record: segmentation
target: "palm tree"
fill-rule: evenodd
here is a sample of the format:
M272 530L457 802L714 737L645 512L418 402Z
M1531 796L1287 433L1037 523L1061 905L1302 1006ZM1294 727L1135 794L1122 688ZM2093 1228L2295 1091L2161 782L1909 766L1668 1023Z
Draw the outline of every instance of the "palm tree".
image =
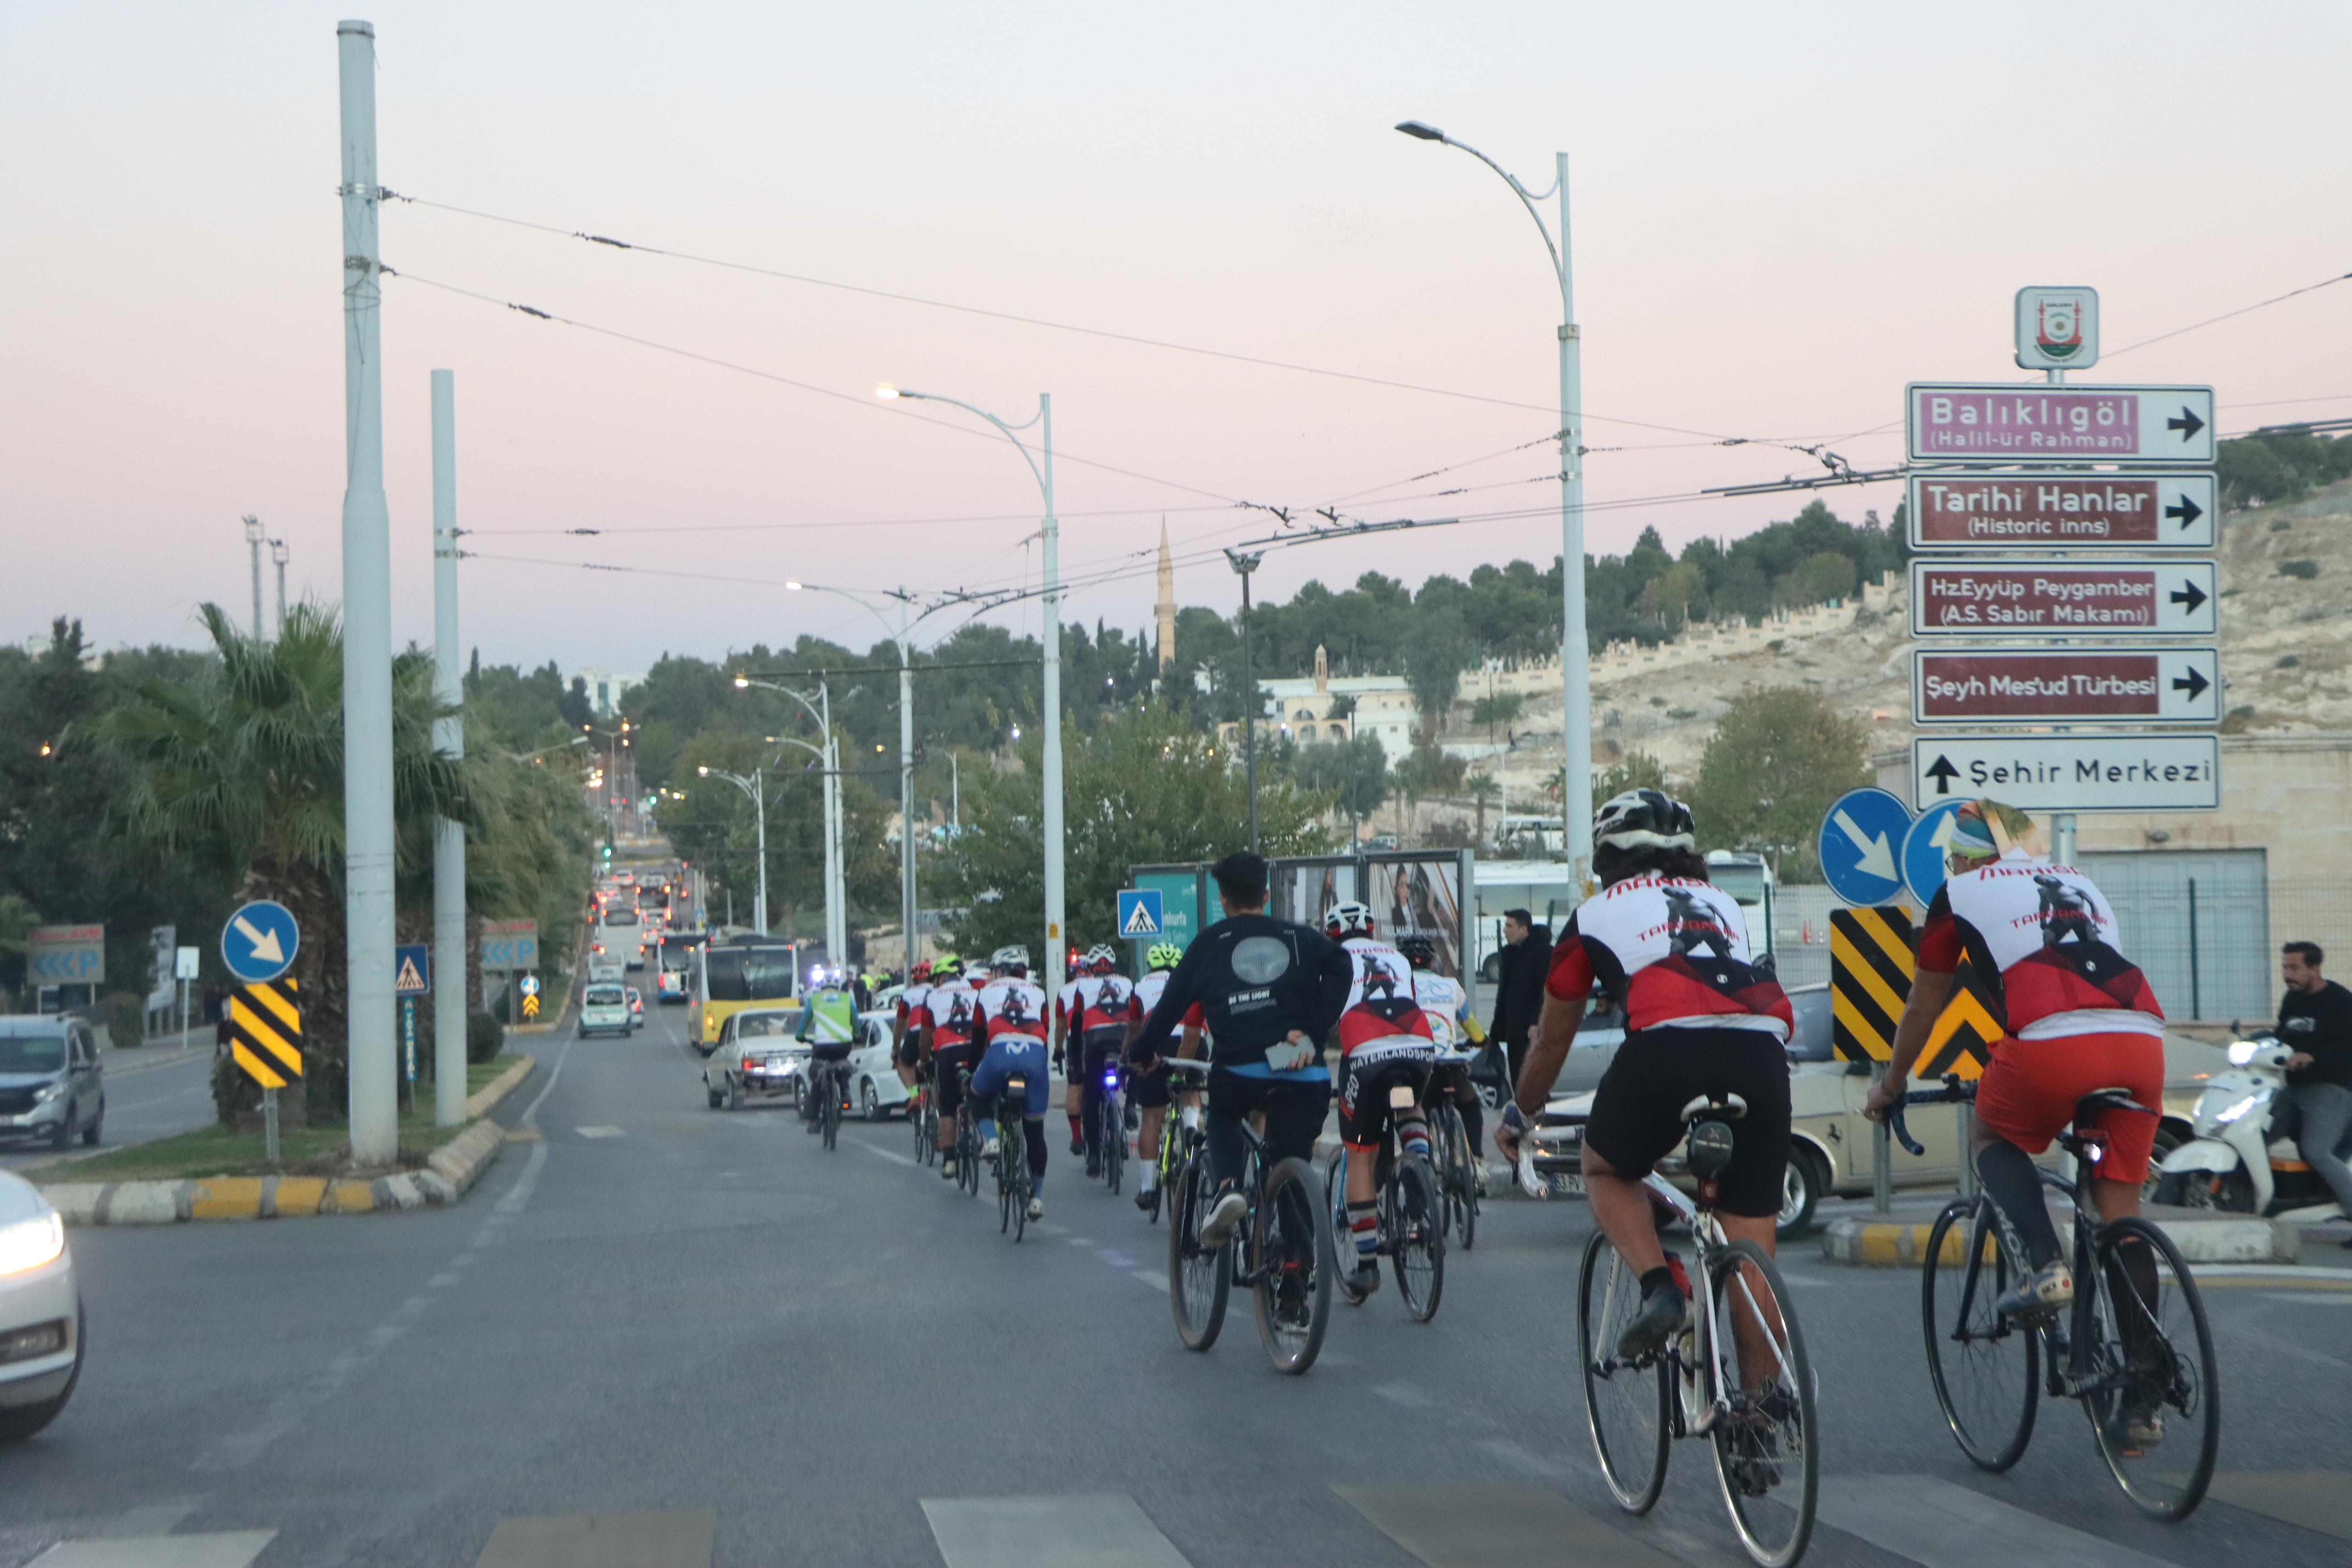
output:
M1483 825L1490 805L1499 805L1502 790L1498 781L1491 773L1476 773L1467 780L1464 790L1472 799L1475 815L1475 837L1481 848L1487 843Z
M206 603L199 613L221 661L214 679L186 683L142 682L132 700L100 719L97 732L126 763L127 784L110 816L110 827L131 844L242 885L244 897L275 899L292 911L304 935L293 970L304 998L306 1094L280 1110L300 1119L302 1100L323 1115L338 1115L345 1105L348 1076L343 858L342 641L333 613L308 603L289 609L277 642L265 643L241 637L220 606ZM472 824L480 817L461 763L432 749L430 729L441 710L434 697L430 659L414 650L394 660L394 800L400 825L395 871L413 889L430 866L430 820L436 815ZM214 1089L226 1119L253 1101L233 1073Z

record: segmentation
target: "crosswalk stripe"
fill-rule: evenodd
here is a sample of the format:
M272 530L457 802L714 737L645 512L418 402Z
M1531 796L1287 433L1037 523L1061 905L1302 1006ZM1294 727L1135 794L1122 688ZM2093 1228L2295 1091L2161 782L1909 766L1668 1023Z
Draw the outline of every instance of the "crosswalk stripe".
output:
M1531 1485L1337 1487L1335 1492L1390 1538L1432 1568L1529 1568L1530 1564L1574 1563L1580 1568L1682 1568L1677 1561L1544 1488Z
M626 1135L621 1128L610 1126L582 1126L574 1129L580 1137L592 1140L619 1138Z
M1925 1475L1871 1476L1824 1476L1819 1484L1819 1520L1927 1568L1977 1568L1988 1562L2065 1563L2072 1568L2173 1568L2168 1562L2069 1527L1950 1482ZM1900 1498L1900 1506L1888 1507L1890 1498Z
M2212 1478L2209 1495L2222 1501L2310 1531L2352 1542L2352 1491L2347 1491L2345 1474L2339 1471L2302 1470L2258 1472L2219 1472Z
M475 1568L710 1568L717 1516L710 1509L617 1514L581 1514L499 1520Z
M28 1568L247 1568L277 1535L274 1530L131 1537L117 1537L62 1542L35 1559Z
M946 1568L1190 1568L1190 1563L1130 1497L1120 1493L920 1500Z

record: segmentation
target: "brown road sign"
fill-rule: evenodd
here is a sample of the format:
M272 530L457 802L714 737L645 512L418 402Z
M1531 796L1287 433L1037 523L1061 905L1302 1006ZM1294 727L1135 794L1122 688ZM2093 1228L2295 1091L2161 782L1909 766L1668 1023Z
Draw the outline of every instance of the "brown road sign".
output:
M1914 968L1912 928L1907 913L1898 907L1832 910L1831 914L1832 1045L1838 1057L1853 1061L1885 1061L1890 1058L1894 1037L1910 987Z
M300 1051L302 1026L296 979L289 975L270 982L241 985L229 996L230 1049L236 1065L264 1089L278 1089L301 1078L303 1069Z

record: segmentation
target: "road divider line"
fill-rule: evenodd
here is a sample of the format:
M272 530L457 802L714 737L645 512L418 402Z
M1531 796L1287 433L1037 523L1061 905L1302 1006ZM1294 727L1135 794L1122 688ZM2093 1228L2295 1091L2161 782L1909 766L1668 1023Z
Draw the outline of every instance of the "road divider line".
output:
M1935 1477L1924 1475L1825 1476L1820 1480L1819 1518L1836 1528L1926 1568L1979 1568L1987 1562L2066 1563L2076 1568L2174 1568L2171 1563Z

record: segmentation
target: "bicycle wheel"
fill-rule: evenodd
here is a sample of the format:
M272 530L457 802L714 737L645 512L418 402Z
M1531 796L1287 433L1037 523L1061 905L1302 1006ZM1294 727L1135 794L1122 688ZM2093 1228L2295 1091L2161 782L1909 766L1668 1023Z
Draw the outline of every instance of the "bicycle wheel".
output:
M1435 1315L1443 1293L1445 1239L1445 1218L1435 1173L1427 1160L1418 1154L1408 1154L1400 1162L1383 1195L1391 1266L1403 1303L1415 1322L1427 1322Z
M1817 1500L1819 1447L1814 1379L1788 1291L1770 1257L1753 1242L1733 1241L1714 1255L1709 1270L1717 1306L1713 1321L1722 1338L1707 1347L1716 1397L1722 1407L1712 1432L1720 1489L1742 1542L1759 1568L1788 1568L1805 1552L1814 1522Z
M1929 1373L1941 1410L1962 1450L1979 1467L1996 1473L2008 1469L2024 1453L2033 1429L2038 1402L2040 1333L2030 1326L2003 1319L1995 1303L2017 1274L2017 1266L2003 1245L1990 1206L1980 1199L1958 1201L1946 1207L1930 1228L1922 1281L1923 1323Z
M1190 1350L1205 1352L1216 1341L1223 1326L1231 1286L1231 1248L1204 1248L1199 1241L1199 1226L1211 1203L1214 1184L1204 1161L1186 1161L1174 1172L1169 1206L1169 1277L1171 1308L1181 1342Z
M1579 1346L1589 1427L1604 1478L1622 1510L1643 1515L1656 1503L1665 1479L1670 1442L1668 1364L1664 1357L1643 1363L1626 1363L1616 1355L1615 1343L1641 1304L1639 1279L1603 1234L1596 1230L1588 1240L1580 1274L1578 1306Z
M2217 1456L2220 1424L2217 1354L2200 1292L2175 1245L2157 1226L2133 1215L2100 1226L2091 1281L2077 1275L2076 1289L2094 1289L2094 1385L2083 1399L2102 1458L2128 1499L2147 1516L2168 1522L2184 1519L2199 1505L2210 1481ZM2160 1426L2154 1440L2133 1436L2124 1427L2151 1415Z
M1031 1195L1030 1180L1024 1153L1017 1158L1011 1185L1013 1237L1016 1245L1024 1238L1027 1220L1027 1207Z
M1301 1374L1314 1364L1328 1328L1336 1267L1329 1218L1312 1171L1305 1160L1293 1157L1277 1162L1264 1184L1253 1226L1255 1290L1260 1338L1276 1371L1291 1375Z
M1115 1091L1106 1090L1102 1098L1101 1150L1105 1179L1110 1194L1117 1194L1122 1191L1122 1169L1126 1155L1124 1113L1118 1096Z
M1478 1163L1469 1149L1466 1132L1455 1110L1450 1105L1445 1108L1448 1121L1448 1179L1451 1200L1451 1217L1461 1246L1466 1251L1474 1247L1480 1207Z
M980 1185L980 1142L975 1123L967 1106L959 1110L955 1143L958 1184L963 1187L969 1195L976 1198Z
M836 1149L838 1133L842 1120L841 1090L839 1085L832 1077L828 1076L821 1109L824 1119L822 1139L824 1148L829 1152Z
M921 1097L919 1105L911 1109L908 1119L913 1127L917 1152L916 1160L919 1166L929 1166L936 1157L935 1144L937 1126L935 1110L927 1090L919 1089L918 1092Z

